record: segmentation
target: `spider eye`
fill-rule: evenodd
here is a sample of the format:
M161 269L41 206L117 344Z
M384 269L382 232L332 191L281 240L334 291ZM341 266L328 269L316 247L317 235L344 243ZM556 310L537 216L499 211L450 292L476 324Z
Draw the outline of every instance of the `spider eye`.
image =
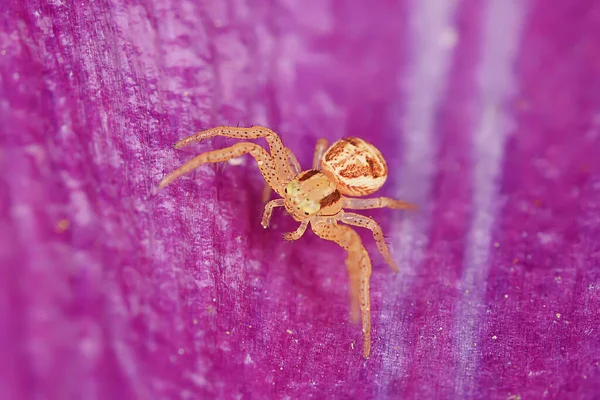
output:
M308 212L304 212L305 215L309 215L309 213Z
M287 186L284 190L284 191L287 195L288 191Z

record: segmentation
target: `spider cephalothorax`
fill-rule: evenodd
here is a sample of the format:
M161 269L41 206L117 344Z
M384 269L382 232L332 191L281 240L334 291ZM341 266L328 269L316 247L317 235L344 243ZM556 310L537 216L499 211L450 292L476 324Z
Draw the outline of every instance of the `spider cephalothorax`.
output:
M284 197L286 210L299 222L318 213L321 215L334 215L341 210L341 194L333 181L324 174L314 169L301 172L288 183L284 190Z
M293 153L283 145L276 133L267 128L259 126L244 128L223 126L206 130L183 139L175 144L175 148L181 148L191 143L217 136L224 136L243 139L265 138L269 145L270 153L253 142L240 142L230 147L200 154L164 178L158 186L163 188L178 177L205 163L222 162L249 153L255 158L266 183L265 203L270 196L271 189L282 197L266 203L261 223L263 227L268 228L273 208L284 207L300 225L294 232L289 232L284 235L285 240L297 240L303 235L309 223L315 234L322 238L336 242L348 252L346 262L350 283L351 317L357 323L362 314L363 352L366 358L370 353L370 305L369 280L371 273L371 262L359 236L349 225L371 229L378 248L388 265L396 272L397 267L391 256L380 227L373 219L358 214L345 211L345 209L367 209L380 208L411 209L415 208L412 204L384 197L365 199L350 198L346 196L364 196L374 193L386 182L388 170L385 160L377 148L360 138L344 138L329 146L327 140L321 138L317 143L313 160L312 169L303 171Z

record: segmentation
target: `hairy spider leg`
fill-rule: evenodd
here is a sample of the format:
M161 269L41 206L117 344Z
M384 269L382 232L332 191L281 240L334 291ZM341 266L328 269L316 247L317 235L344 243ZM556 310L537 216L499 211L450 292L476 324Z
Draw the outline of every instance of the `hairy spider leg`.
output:
M296 157L290 149L286 147L286 151L292 170L296 175L301 172L301 167ZM272 189L266 182L263 188L262 199L262 203L267 203L271 197Z
M255 126L248 128L225 126L219 126L199 132L195 134L182 139L177 142L174 147L179 149L192 143L218 136L222 136L240 139L248 139L265 138L269 146L271 156L277 172L281 180L287 182L293 178L294 174L291 169L287 154L284 146L278 135L273 131L268 128L261 126Z
M398 267L392 257L386 242L381 228L377 222L371 218L355 213L348 213L343 211L338 214L338 220L346 224L365 228L371 230L378 249L387 263L394 272L398 272Z
M323 138L322 138L318 140L316 144L314 153L313 158L312 168L315 170L321 170L321 160L323 156L323 155L329 146L329 143L327 139Z
M201 154L190 160L177 169L166 176L159 184L159 188L163 188L179 177L183 175L205 163L214 163L223 162L240 156L248 153L256 159L259 168L266 182L274 188L279 193L283 191L284 183L274 167L274 161L264 149L256 144L248 142L242 142L226 148L211 151Z
M261 224L265 229L269 226L270 220L272 214L273 208L277 207L281 207L285 205L285 199L275 199L268 202L265 206L262 218ZM284 239L290 241L297 240L302 237L305 232L309 222L309 219L305 219L307 220L302 221L296 230L292 232L288 232L284 234Z
M324 153L327 149L329 145L327 139L322 138L317 141L315 149L313 158L312 169L317 170L321 170L321 159ZM293 171L298 175L301 171L301 167L297 159L290 149L286 148ZM262 199L263 203L268 202L271 195L271 187L265 184L262 195Z
M366 199L352 198L344 197L342 205L343 208L356 209L372 209L381 208L402 209L415 210L419 208L416 205L406 202L385 197Z
M277 207L281 207L285 205L285 200L282 198L278 198L280 199L275 199L270 201L265 205L263 214L261 224L265 229L268 228L270 221L273 209L273 208Z
M294 154L290 149L286 147L286 150L288 157L289 162L295 175L299 174L302 170L301 171L301 166L299 162Z
M311 225L313 232L321 238L335 242L347 251L346 264L349 276L350 297L351 307L351 318L353 322L357 323L359 318L358 313L359 306L362 316L363 348L363 353L365 358L369 357L371 342L370 303L370 285L369 281L371 274L371 262L369 256L364 247L358 233L351 228L347 226L337 224L336 220L330 217L314 217L311 221Z
M306 219L307 220L303 220L295 231L291 232L284 233L283 238L287 241L292 241L300 239L306 231L308 224L310 220Z

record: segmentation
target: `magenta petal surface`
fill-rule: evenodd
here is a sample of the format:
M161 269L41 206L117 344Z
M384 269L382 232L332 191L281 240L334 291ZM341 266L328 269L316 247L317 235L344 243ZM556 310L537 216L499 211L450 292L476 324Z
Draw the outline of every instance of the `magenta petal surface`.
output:
M6 0L0 24L0 399L93 399L293 399L297 398L360 399L600 399L600 2L592 0L565 1L459 0L353 2L338 0L237 1L94 0L74 1ZM260 227L262 179L253 160L204 166L159 192L155 188L164 175L198 153L234 144L235 140L220 138L177 151L172 143L201 129L222 125L257 125L274 128L308 169L317 138L363 137L379 147L389 163L390 177L380 194L418 203L419 212L380 210L364 212L380 221L401 271L394 275L385 265L368 232L361 232L374 263L371 284L373 341L371 358L363 359L361 329L349 322L348 292L343 250L309 232L297 242L285 243L281 234L298 226L280 211L275 213L270 230Z

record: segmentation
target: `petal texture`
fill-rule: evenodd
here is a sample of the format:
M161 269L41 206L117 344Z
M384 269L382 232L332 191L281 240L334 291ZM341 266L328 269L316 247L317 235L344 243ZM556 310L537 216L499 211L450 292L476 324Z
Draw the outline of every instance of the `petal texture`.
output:
M52 1L8 1L0 21L0 219L0 398L138 398L242 398L513 399L548 398L595 399L600 395L600 3L592 0L565 1L457 0L355 2L339 0L200 0ZM368 232L361 232L374 263L371 283L373 344L369 360L362 358L361 328L349 322L348 282L343 250L309 232L295 243L284 242L281 233L297 229L291 218L276 210L269 230L260 227L262 179L252 158L202 167L159 192L155 188L164 175L198 153L231 145L236 140L220 138L176 151L171 145L182 137L215 125L263 125L277 131L307 169L317 138L363 137L381 149L391 173L380 194L419 203L419 212L380 210L364 212L380 221L401 271L394 275L387 268Z

